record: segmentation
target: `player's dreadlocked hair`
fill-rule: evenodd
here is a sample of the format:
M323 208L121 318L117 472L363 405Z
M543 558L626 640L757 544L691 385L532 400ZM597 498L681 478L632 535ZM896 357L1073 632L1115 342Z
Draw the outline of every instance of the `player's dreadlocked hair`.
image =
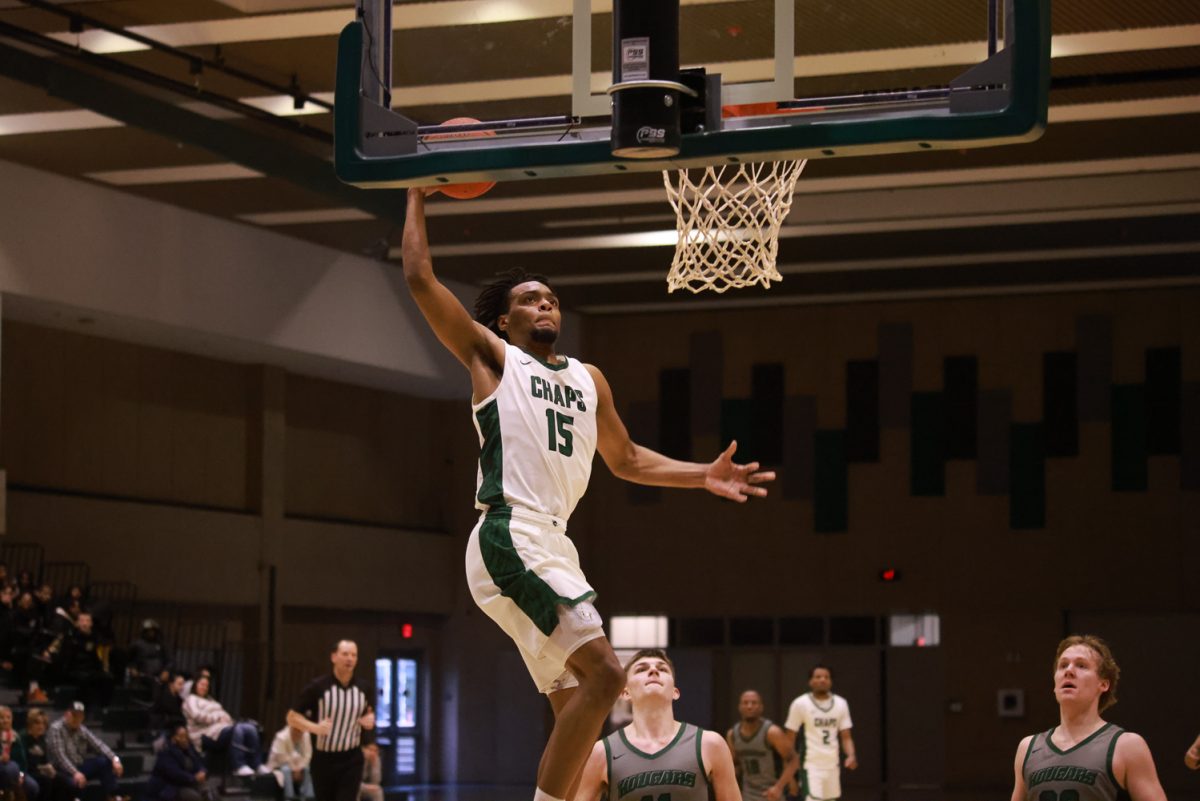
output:
M497 325L498 317L507 313L510 306L510 293L514 287L529 281L536 281L550 287L549 279L541 274L527 272L520 268L514 268L497 274L494 280L486 284L475 300L474 309L474 317L476 321L488 328L507 342L507 334L499 329Z

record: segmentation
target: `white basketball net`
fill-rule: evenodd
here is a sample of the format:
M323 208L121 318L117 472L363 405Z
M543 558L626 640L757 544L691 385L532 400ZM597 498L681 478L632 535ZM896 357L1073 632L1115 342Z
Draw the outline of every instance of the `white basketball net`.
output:
M667 278L669 292L684 288L696 293L709 288L719 293L728 289L759 285L765 288L782 277L776 268L779 229L789 212L796 182L806 163L801 160L739 164L690 170L664 171L663 175L669 201L676 212L678 237L675 255Z

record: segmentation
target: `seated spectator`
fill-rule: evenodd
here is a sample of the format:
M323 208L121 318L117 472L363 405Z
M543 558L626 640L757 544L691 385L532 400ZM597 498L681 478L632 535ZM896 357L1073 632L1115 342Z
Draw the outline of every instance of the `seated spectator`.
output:
M184 701L183 711L192 742L204 753L227 751L236 776L247 776L256 773L268 773L269 769L262 763L258 730L255 724L247 722L235 722L219 702L209 696L211 681L207 676L202 676L195 681L192 692Z
M48 719L44 710L34 708L28 710L26 718L26 730L21 736L22 747L26 758L26 773L39 782L39 787L47 790L47 798L56 774L55 768L49 760L46 738Z
M156 728L168 729L180 724L186 725L183 709L184 700L183 695L185 681L183 675L176 673L171 677L170 681L163 685L155 697L151 711Z
M81 612L75 622L75 627L64 639L60 671L63 682L79 686L82 699L88 704L107 705L111 698L115 681L106 669L99 654L100 642L93 629L92 615L87 612Z
M83 724L85 716L85 704L76 700L60 719L51 724L46 737L49 759L56 772L54 783L58 797L75 798L90 779L98 780L107 799L118 801L117 780L123 773L123 768L119 759L105 743L98 738Z
M137 640L132 643L129 650L129 662L126 669L130 679L147 685L154 689L159 685L169 681L171 662L169 652L162 640L160 626L152 619L146 619L142 624L141 631Z
M202 678L207 678L211 681L213 673L211 665L201 665L197 670L195 677L187 679L185 682L182 696L185 700L191 693L195 682Z
M48 671L54 655L50 650L53 638L45 630L32 595L26 592L18 596L12 618L12 624L9 630L9 660L18 686L27 686L26 703L46 703L49 699L41 683L48 679Z
M166 748L157 755L152 774L148 782L146 798L152 801L199 801L211 795L207 786L207 775L203 759L189 738L187 727L183 724L172 727Z
M33 592L35 588L35 584L32 571L26 569L18 572L16 582L19 592Z
M52 598L54 594L52 585L48 583L43 583L31 592L36 610L41 622L41 626L48 629L52 627L54 621L56 608Z
M11 659L11 650L13 642L13 631L15 623L16 603L17 593L15 587L3 585L0 589L0 666L5 670L12 671L13 667Z
M377 743L370 743L362 746L364 758L363 777L360 787L359 797L360 801L384 801L384 795L381 782L381 761L379 755L379 749Z
M13 729L13 712L8 706L0 706L0 791L11 792L17 797L23 792L28 801L35 801L39 793L39 784L29 773L29 764L22 740Z
M310 772L310 765L312 758L312 747L310 735L305 731L288 725L275 734L271 747L267 764L274 772L277 781L283 789L285 801L295 801L299 799L306 801L312 801L314 794Z
M84 611L80 601L71 599L67 604L55 606L47 626L56 636L63 637L68 635L74 630L78 616Z
M81 585L70 585L66 593L59 599L58 606L68 610L75 606L81 609L86 608L87 602L84 591Z

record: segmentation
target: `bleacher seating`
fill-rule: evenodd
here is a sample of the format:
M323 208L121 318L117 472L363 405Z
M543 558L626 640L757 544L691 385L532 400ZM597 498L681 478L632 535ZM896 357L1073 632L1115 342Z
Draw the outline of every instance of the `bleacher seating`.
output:
M120 757L125 773L119 780L119 794L140 801L144 797L155 757L153 743L158 733L151 730L151 700L149 690L141 686L121 686L119 682L106 709L89 708L86 725ZM223 624L172 619L157 608L154 615L167 621L167 628L179 637L177 656L185 669L204 663L213 664L226 679L225 689L230 689L230 679L241 675L241 656L224 641ZM0 545L0 559L15 569L28 570L40 580L49 580L60 590L69 583L88 584L90 569L86 564L75 562L46 562L40 545L19 543ZM136 587L128 582L97 582L92 585L97 591L95 597L106 601L113 616L113 630L119 644L127 644L138 620L147 610L138 608ZM227 776L221 784L222 795L256 799L279 799L280 792L272 774L247 777ZM25 703L24 688L14 686L10 675L0 670L0 703L13 709L14 725L19 731L24 728L29 705ZM54 686L50 704L39 704L54 721L78 696L80 688L67 684ZM104 801L103 789L93 780L79 793L79 801ZM222 776L223 757L212 754L208 768L210 776ZM240 699L240 680L234 690Z

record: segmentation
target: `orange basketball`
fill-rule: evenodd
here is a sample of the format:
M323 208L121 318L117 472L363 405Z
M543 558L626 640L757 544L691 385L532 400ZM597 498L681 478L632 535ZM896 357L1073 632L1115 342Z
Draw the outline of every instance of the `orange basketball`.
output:
M435 187L434 191L439 191L455 199L470 199L478 197L484 194L494 187L496 182L477 182L453 184ZM478 138L484 136L495 136L494 131L481 131L479 132L466 132L439 134L432 134L425 137L426 141L469 138ZM446 120L442 125L450 125L471 124L481 122L473 118L462 117Z

